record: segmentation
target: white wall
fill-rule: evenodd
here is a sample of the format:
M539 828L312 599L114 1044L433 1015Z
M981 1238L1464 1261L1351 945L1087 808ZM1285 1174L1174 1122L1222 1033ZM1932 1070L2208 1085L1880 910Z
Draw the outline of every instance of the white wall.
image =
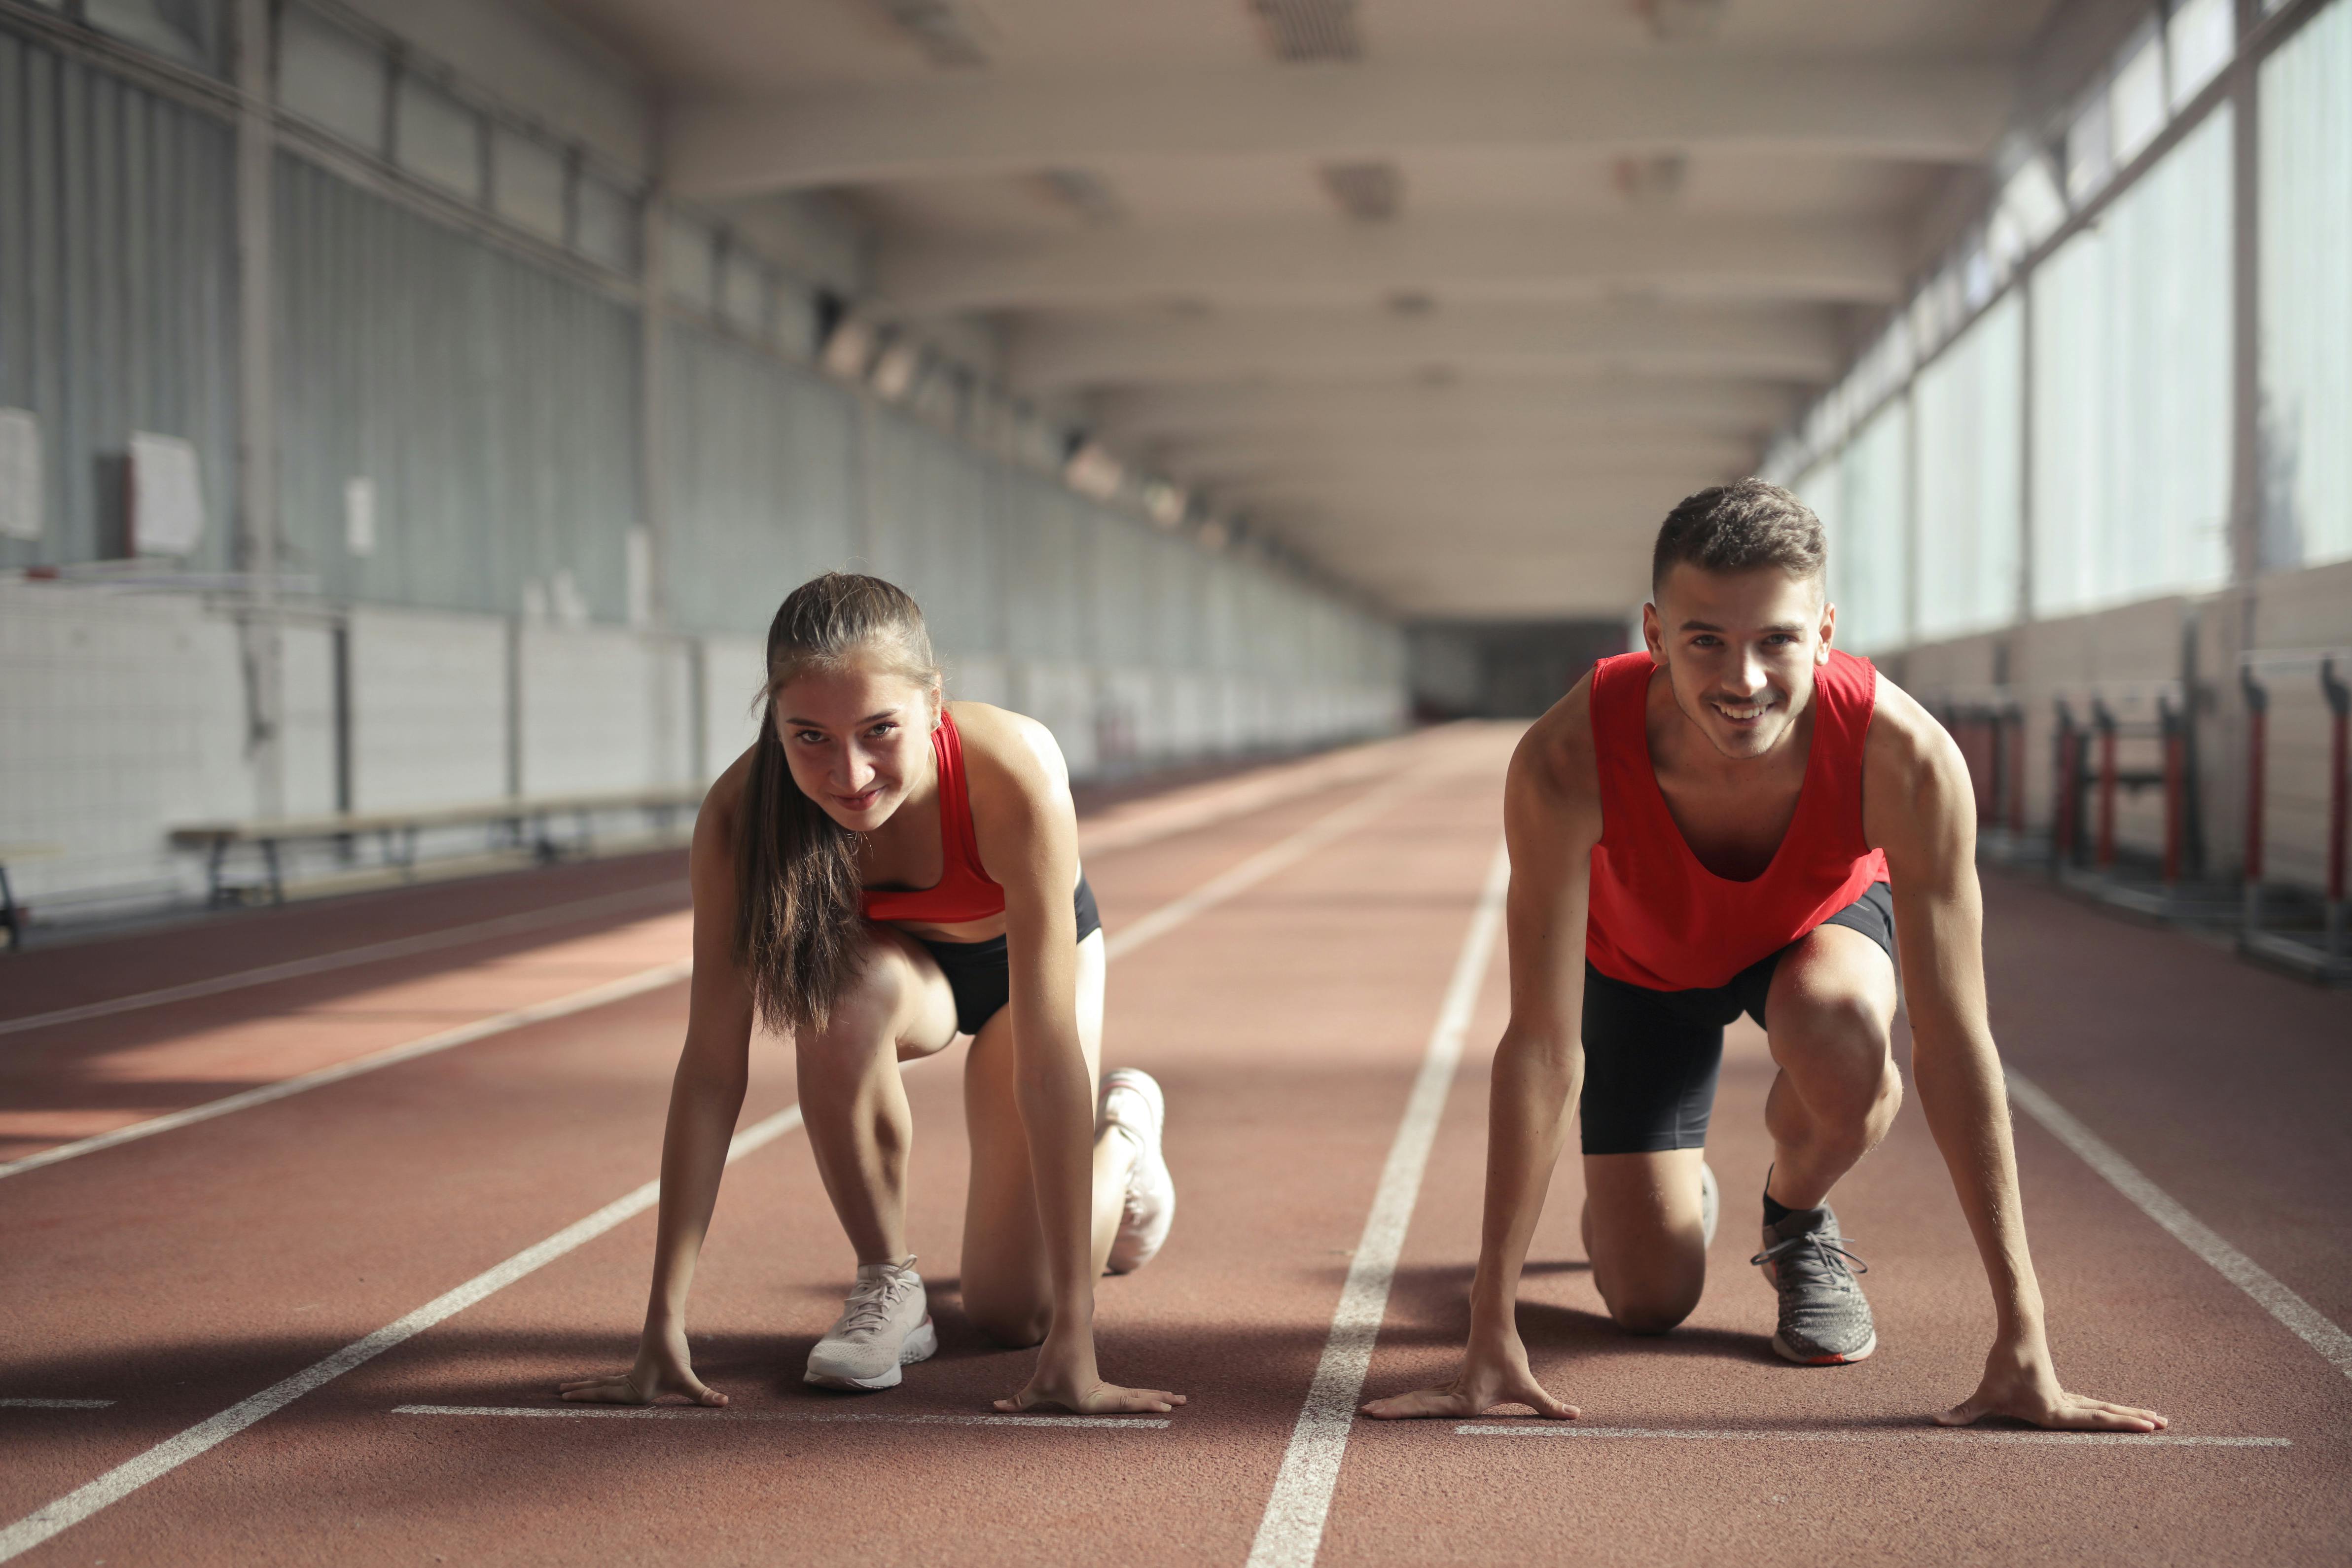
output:
M354 808L363 812L489 800L509 793L507 623L500 617L361 607L351 616Z

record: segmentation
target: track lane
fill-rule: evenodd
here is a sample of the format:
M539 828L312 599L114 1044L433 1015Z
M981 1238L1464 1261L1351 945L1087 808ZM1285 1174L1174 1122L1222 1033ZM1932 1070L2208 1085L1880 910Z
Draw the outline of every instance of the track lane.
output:
M539 1325L528 1336L552 1363L545 1376L550 1377L575 1370L584 1360L592 1363L609 1358L620 1346L601 1342L613 1339L611 1324L633 1322L641 1309L643 1241L641 1237L626 1248L622 1266L614 1268L608 1262L600 1266L599 1278L607 1273L613 1277L603 1282L608 1285L623 1280L617 1287L624 1300L618 1303L603 1303L608 1309L617 1306L617 1310L600 1310L595 1319L604 1325L603 1333L584 1332L577 1342L567 1342L560 1332L551 1335L541 1331L549 1327L544 1310L537 1312L531 1320ZM837 1236L833 1236L829 1213L814 1185L814 1173L802 1163L796 1163L799 1186L788 1206L790 1213L782 1217L790 1224L814 1225L815 1233L809 1237L812 1246L828 1251L843 1250ZM918 1073L910 1084L919 1099L940 1102L919 1107L919 1116L927 1131L946 1127L942 1136L961 1142L961 1129L953 1108L952 1073L933 1073L929 1083L924 1083L925 1074ZM324 1408L320 1402L331 1396L323 1394L315 1396L257 1429L218 1455L208 1457L204 1466L195 1467L200 1471L229 1462L229 1456L245 1454L257 1443L265 1447L275 1439L268 1436L270 1430L283 1426L290 1432L312 1418L304 1413L312 1407ZM814 1321L808 1337L828 1319L837 1305L839 1282L829 1280L811 1289L803 1283L798 1287L806 1310ZM635 1099L645 1110L643 1121L648 1123L653 1142L658 1138L658 1110L660 1084L640 1081L634 1086ZM1163 875L1190 861L1192 877L1197 879L1202 858L1203 845L1195 843L1187 849L1181 845L1167 847L1166 865L1159 868ZM133 1325L126 1337L132 1346L155 1347L159 1342L168 1344L171 1338L165 1324ZM416 1238L399 1236L386 1252L400 1260L423 1253L446 1260L448 1249L445 1247L436 1250L428 1243L410 1246ZM1104 883L1106 910L1113 912L1114 931L1118 920L1125 918L1115 912L1126 903L1125 889L1118 886L1121 879L1116 874L1097 873L1097 880ZM767 1253L760 1241L773 1239L770 1235L745 1240L730 1249L719 1237L714 1237L713 1251L714 1259L731 1251L740 1258ZM949 1238L946 1245L951 1247L960 1196L960 1190L937 1194L945 1202L937 1205ZM730 1209L740 1210L748 1207L737 1195L742 1188L757 1185L749 1172L739 1172L730 1184L730 1205L721 1206L721 1227L727 1226ZM518 1038L510 1049L488 1055L533 1056L533 1063L524 1064L544 1069L547 1065L547 1052L542 1048L535 1054L526 1048L528 1042ZM661 1078L666 1079L668 1061L674 1051L674 1032L660 1040L653 1058ZM558 1160L567 1167L559 1179L565 1191L596 1190L593 1184L584 1184L568 1160ZM241 1382L247 1390L254 1386L257 1357L247 1356L238 1357L238 1374L227 1381ZM761 1291L761 1300L748 1314L755 1323L772 1320L774 1303L772 1291ZM706 1296L723 1300L723 1288L713 1284L713 1278L725 1272L715 1267L706 1269L706 1279L698 1299ZM502 1302L492 1302L467 1314L466 1324L494 1320ZM1003 1373L992 1369L982 1387L974 1392L974 1398L1004 1392L999 1385ZM288 1251L300 1252L304 1249L297 1243L301 1233L317 1229L315 1215L312 1224L289 1227L296 1235L286 1237ZM581 1295L578 1289L569 1286L558 1293L556 1317L564 1317L562 1306ZM106 1528L107 1520L98 1520L74 1532L75 1541L82 1541L89 1531ZM186 1354L190 1348L184 1338L178 1345L179 1356L165 1353L161 1359L165 1361L191 1359ZM1139 851L1138 858L1148 880L1152 870L1150 853ZM404 1068L393 1078L404 1080L424 1077L418 1068ZM492 1206L501 1216L516 1211L518 1205L509 1202L500 1202ZM123 1363L117 1358L110 1358L101 1354L89 1359L110 1365L119 1371ZM956 1185L960 1189L961 1150L950 1160ZM205 1163L192 1145L187 1157L194 1167L200 1170ZM373 1422L387 1406L380 1401L370 1406L370 1420ZM713 1367L727 1362L726 1348L722 1343L712 1361ZM1284 824L1254 822L1248 826L1254 828L1279 829ZM643 1150L641 1170L651 1163L651 1146ZM629 1064L633 1075L643 1079L642 1061ZM535 1390L545 1379L536 1373L526 1381ZM314 1103L324 1107L337 1096L332 1091ZM1114 1023L1114 1052L1120 1035L1123 1025ZM200 1246L193 1249L199 1254L213 1252L215 1248ZM511 1394L513 1385L500 1380L505 1393ZM1129 1282L1112 1282L1111 1290L1116 1290ZM446 1068L459 1065L455 1060L436 1065ZM256 1121L270 1114L267 1111L256 1113ZM368 1229L377 1228L363 1222L358 1228ZM592 1299L600 1293L593 1288L587 1293ZM1121 986L1114 985L1114 997L1120 994ZM188 1134L192 1140L202 1135L196 1131ZM268 1283L247 1280L248 1287ZM88 1192L76 1194L79 1198L88 1199ZM1168 946L1176 947L1178 939L1171 939ZM304 1336L309 1342L318 1342L312 1336ZM465 1053L469 1058L478 1055L478 1051ZM206 1358L217 1364L218 1355ZM320 1260L314 1256L310 1259L314 1265ZM805 1339L798 1348L804 1353ZM1220 850L1227 847L1221 842L1215 847ZM526 1205L523 1209L545 1206ZM1121 1059L1137 1059L1131 1056L1124 1056ZM30 1325L39 1333L40 1325ZM380 1300L381 1293L370 1292ZM281 1293L286 1282L278 1282ZM347 1182L349 1172L345 1172L342 1180ZM527 1080L530 1073L526 1070L523 1076ZM1235 847L1249 848L1246 843ZM526 1128L521 1130L526 1134L532 1130ZM273 1359L265 1355L260 1360Z

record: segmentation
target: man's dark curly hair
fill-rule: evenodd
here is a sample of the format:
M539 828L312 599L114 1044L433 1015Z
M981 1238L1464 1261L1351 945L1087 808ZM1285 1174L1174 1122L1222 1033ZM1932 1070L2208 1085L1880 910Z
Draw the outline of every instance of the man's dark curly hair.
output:
M1817 577L1824 572L1827 552L1824 531L1817 516L1788 489L1752 478L1700 490L1683 500L1668 514L1658 534L1654 552L1653 596L1670 570L1677 563L1687 563L1711 573L1740 573L1770 566L1800 578Z

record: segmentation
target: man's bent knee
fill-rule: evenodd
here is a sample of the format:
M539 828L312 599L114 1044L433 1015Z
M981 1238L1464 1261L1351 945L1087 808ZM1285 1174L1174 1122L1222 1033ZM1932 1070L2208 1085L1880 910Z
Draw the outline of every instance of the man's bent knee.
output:
M1628 1332L1639 1335L1659 1335L1668 1332L1688 1318L1697 1303L1698 1292L1694 1290L1685 1295L1637 1293L1621 1300L1612 1299L1607 1302L1612 1321Z
M1011 1348L1030 1348L1041 1343L1052 1326L1051 1307L1034 1303L976 1301L966 1300L966 1317L986 1338Z

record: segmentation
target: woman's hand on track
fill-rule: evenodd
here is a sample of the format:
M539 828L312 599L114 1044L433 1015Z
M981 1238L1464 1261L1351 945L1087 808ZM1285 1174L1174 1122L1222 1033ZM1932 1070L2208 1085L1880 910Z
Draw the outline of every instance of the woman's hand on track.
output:
M1577 1419L1580 1411L1551 1395L1535 1378L1528 1363L1523 1342L1514 1334L1507 1342L1484 1346L1474 1341L1466 1352L1463 1370L1451 1384L1371 1401L1360 1406L1360 1414L1379 1419L1473 1418L1501 1404L1525 1404L1548 1419Z
M1166 1413L1186 1403L1184 1395L1160 1390L1127 1388L1107 1383L1097 1373L1090 1342L1076 1352L1064 1352L1050 1339L1041 1350L1037 1368L1027 1384L1012 1398L994 1402L994 1408L1003 1414L1017 1414L1050 1408L1076 1415L1107 1415Z
M567 1402L643 1405L668 1402L676 1397L698 1405L722 1407L729 1404L728 1396L707 1386L694 1373L682 1333L675 1337L648 1335L642 1343L635 1364L625 1373L567 1382L560 1385L560 1395Z
M2114 1404L2069 1393L2059 1384L2045 1348L2029 1349L1998 1342L1988 1358L1985 1375L1969 1400L1935 1417L1940 1426L1963 1426L1988 1416L2007 1416L2052 1429L2148 1433L2168 1427L2168 1418L2154 1411Z

